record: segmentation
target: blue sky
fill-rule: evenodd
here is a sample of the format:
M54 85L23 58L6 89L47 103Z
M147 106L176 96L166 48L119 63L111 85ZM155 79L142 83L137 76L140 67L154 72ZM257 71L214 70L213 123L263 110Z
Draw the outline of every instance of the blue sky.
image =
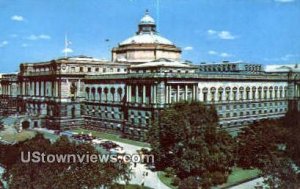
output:
M163 0L159 0L159 7L156 0L50 0L0 0L0 72L8 72L17 71L20 63L44 61L57 58L63 56L64 40L66 32L71 43L70 47L73 52L69 55L85 55L100 58L110 58L110 49L136 32L138 23L147 8L151 15L158 21L160 34L170 40L183 49L182 58L193 61L194 63L218 61L224 60L249 62L267 64L300 63L300 0ZM104 41L110 38L109 42Z

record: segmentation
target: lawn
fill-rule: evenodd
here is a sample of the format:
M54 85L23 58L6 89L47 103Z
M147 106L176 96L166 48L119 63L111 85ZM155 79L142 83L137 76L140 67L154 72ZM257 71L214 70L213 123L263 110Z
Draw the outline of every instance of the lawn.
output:
M107 133L96 131L84 129L79 128L71 131L79 133L83 132L85 134L92 133L92 135L98 137L102 139L110 140L120 142L137 146L142 147L150 147L150 145L148 143L136 141L122 138L120 138L120 136L116 134Z
M245 181L253 179L259 176L260 172L258 169L247 169L237 168L233 168L233 170L231 174L229 176L227 182L222 185L221 185L217 188L228 188L237 184L245 182ZM160 171L158 174L159 179L166 185L172 189L176 189L178 188L172 185L172 180L174 180L170 177L166 177L164 172Z
M112 188L110 189L154 189L146 186L143 187L139 185L135 185L129 184L131 185L125 185L127 186L117 184L117 185L112 186Z
M19 142L21 141L25 141L25 140L33 138L36 134L36 132L35 131L31 131L23 130L22 132L18 133L11 133L5 132L5 131L0 133L0 135L1 139L9 143Z
M172 189L177 189L177 187L172 185L173 179L172 177L166 177L165 172L161 171L159 171L158 174L158 176L161 182L164 183L164 184Z
M227 187L236 185L236 184L245 182L245 181L253 179L259 176L261 172L257 169L244 169L236 167L234 167L232 172L229 176L227 181L228 182L220 186L222 188L227 188Z

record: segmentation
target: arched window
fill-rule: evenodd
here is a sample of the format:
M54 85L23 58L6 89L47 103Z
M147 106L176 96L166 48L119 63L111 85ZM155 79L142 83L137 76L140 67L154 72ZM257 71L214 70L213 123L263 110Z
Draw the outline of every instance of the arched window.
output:
M99 98L100 103L102 100L102 88L100 86L97 90L97 91Z
M273 89L272 85L269 89L269 98L272 99L273 97Z
M282 98L283 98L283 87L281 85L279 88L279 97Z
M91 91L92 95L92 100L95 101L95 99L96 89L94 88L93 87Z
M287 98L287 87L285 85L284 90L284 97Z
M247 87L246 90L246 100L249 100L250 98L250 87Z
M261 99L262 99L262 87L259 87L258 90L258 98Z
M244 87L240 87L239 90L239 94L240 100L243 100L244 98Z
M256 87L252 87L252 98L253 100L256 99Z
M208 90L205 86L205 89L204 87L202 91L203 93L203 101L206 102L207 102L207 98Z
M112 96L112 100L114 103L115 99L115 93L116 91L114 87L113 86L110 90L110 92Z
M90 96L90 88L88 87L86 87L86 99L89 100Z
M222 87L221 86L218 90L218 100L221 101L222 101L223 91L224 91Z
M267 95L268 89L266 86L263 88L264 92L264 99L267 99Z
M233 100L236 101L237 99L237 87L234 87L233 90Z
M226 87L225 91L226 93L226 101L229 101L230 99L230 91L231 91L230 87Z
M211 101L214 102L215 101L215 97L216 89L217 88L213 87L210 89L211 95Z
M106 103L108 100L108 91L109 91L107 87L104 88L105 99Z
M275 89L274 93L275 93L274 97L275 95L275 99L278 99L278 86L275 86L274 90Z
M118 96L119 96L119 100L122 101L122 93L123 91L121 87L120 86L117 90Z

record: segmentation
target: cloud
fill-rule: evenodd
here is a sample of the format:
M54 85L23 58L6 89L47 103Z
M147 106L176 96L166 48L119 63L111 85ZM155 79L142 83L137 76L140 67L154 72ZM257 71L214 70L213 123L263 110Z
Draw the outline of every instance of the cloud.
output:
M227 53L221 53L220 56L223 57L230 57L233 56Z
M209 33L207 34L213 35L217 33L217 31L209 29L207 32Z
M209 53L207 54L211 55L215 55L219 54L215 51L211 50L207 52Z
M230 57L234 56L230 54L225 52L219 52L212 50L211 50L207 52L209 53L207 54L214 56L219 56L224 58L226 57Z
M293 61L298 59L299 56L300 58L300 55L298 54L287 54L285 55L280 57L274 58L265 58L262 60L267 61L279 62L286 61Z
M16 34L10 34L12 35L8 35L13 38L15 38L19 36Z
M218 33L219 38L223 39L227 39L232 40L230 39L234 39L237 38L230 33L231 32L226 31L222 31Z
M70 48L66 48L61 51L64 53L73 53L74 51Z
M296 1L294 0L274 0L275 2L284 3L290 3Z
M30 46L28 44L24 43L20 45L23 47L25 47L23 48Z
M48 35L43 34L39 35L35 35L33 34L29 36L25 39L32 40L41 40L39 39L48 40L52 38Z
M0 48L4 47L4 46L8 45L8 41L2 41L0 44Z
M211 36L220 38L221 39L228 40L232 40L236 38L237 37L233 35L228 31L218 31L210 29L207 31L207 34Z
M193 47L191 46L186 46L188 47L184 47L183 50L188 51L194 50L193 49Z
M16 21L20 21L18 22L24 21L24 18L23 17L18 15L15 15L11 17L11 20Z

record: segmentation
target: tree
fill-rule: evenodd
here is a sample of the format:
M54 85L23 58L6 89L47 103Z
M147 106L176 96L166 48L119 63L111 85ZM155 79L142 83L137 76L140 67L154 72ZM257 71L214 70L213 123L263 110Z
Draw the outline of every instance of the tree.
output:
M295 123L297 121L286 118L279 120L267 120L257 123L251 125L242 129L237 138L237 165L244 168L259 168L262 172L262 174L268 187L266 188L277 189L285 188L294 189L300 188L300 175L294 163L291 159L290 150L291 146L295 148L294 144L288 144L300 135L296 135L295 129L293 129L294 133L292 134L291 126L287 126Z
M88 154L98 154L94 147L89 144L79 144L71 143L66 137L62 137L53 144L51 144L49 140L45 139L40 134L33 138L33 139L17 145L12 149L10 148L6 149L7 151L11 150L14 151L12 158L14 160L5 162L7 170L4 177L9 184L9 188L55 188L95 188L101 186L109 186L119 179L128 179L130 175L130 171L128 165L121 163L112 163L110 162L106 163L98 162L97 163L87 162L82 163L78 162L52 162L54 163L46 162L41 162L35 163L31 162L25 163L20 161L20 152L32 152L36 151L48 154L73 154L77 155ZM18 150L18 154L14 152Z
M264 182L269 188L274 189L288 188L289 189L298 189L300 185L300 173L296 171L298 170L297 169L291 161L287 158L280 158L275 156L271 156L268 160L265 165L262 169L262 174L264 178Z
M265 164L269 157L275 153L279 154L282 153L278 148L279 145L284 143L283 139L283 135L284 129L280 125L279 121L274 121L266 120L264 121L258 122L251 125L242 129L236 139L237 143L236 158L237 156L237 165L243 168L263 168Z
M0 118L0 131L3 131L4 129L4 125L3 118Z
M285 139L287 143L287 150L289 157L291 157L296 164L300 167L300 152L299 148L300 144L300 112L295 110L288 112L283 120L282 125L284 125L286 127L287 131Z
M149 133L149 139L155 158L156 167L161 170L170 167L174 168L178 176L182 179L192 176L200 176L204 180L210 180L210 185L218 184L221 180L216 180L214 175L219 174L223 175L221 182L225 182L233 164L233 151L234 149L233 140L229 134L225 131L218 129L218 117L215 108L205 106L199 102L181 102L173 105L173 106L162 111L159 118L150 130Z
M181 181L178 187L178 189L198 189L200 185L199 182L196 177L188 177Z

